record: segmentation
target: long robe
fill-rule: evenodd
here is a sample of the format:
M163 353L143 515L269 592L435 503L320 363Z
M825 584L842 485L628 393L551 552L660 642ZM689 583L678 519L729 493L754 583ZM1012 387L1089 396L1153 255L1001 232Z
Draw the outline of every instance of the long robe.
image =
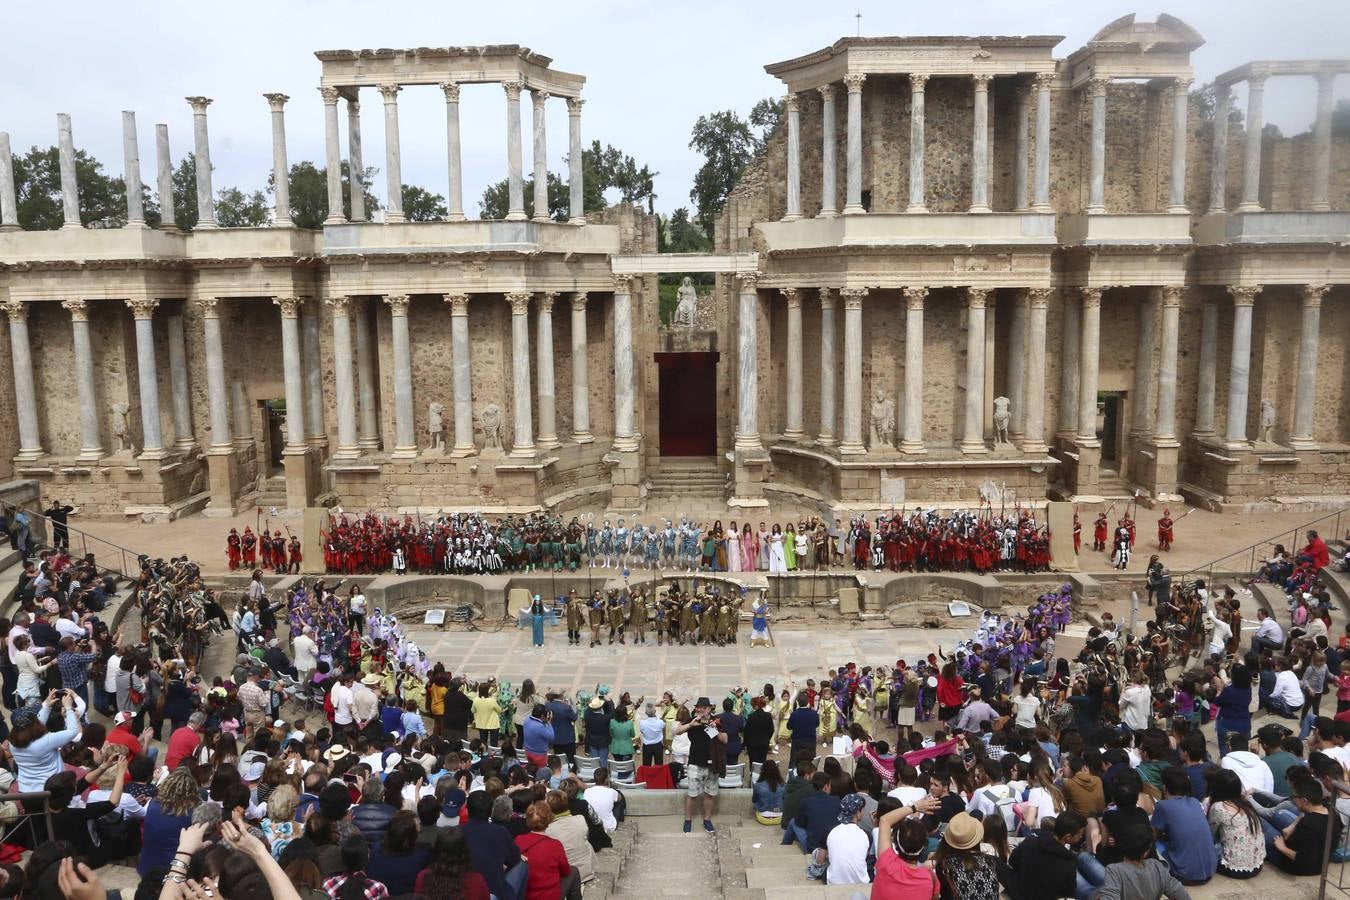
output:
M741 541L739 532L733 530L728 533L726 541L727 572L739 572L743 570L743 564L741 548Z
M783 535L782 547L787 571L795 571L797 568L797 563L795 541L795 533L792 531L786 531Z
M775 532L768 537L768 571L772 573L786 572L787 568L784 548L785 544L783 535Z

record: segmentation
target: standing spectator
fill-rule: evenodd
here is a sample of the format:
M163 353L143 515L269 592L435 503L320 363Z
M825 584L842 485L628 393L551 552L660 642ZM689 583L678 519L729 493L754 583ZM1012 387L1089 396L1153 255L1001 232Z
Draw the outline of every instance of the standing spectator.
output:
M762 696L757 696L752 699L752 711L746 718L744 733L744 743L747 756L752 765L757 763L762 765L766 761L770 748L773 743L776 726L773 715L766 708L766 699Z
M69 544L68 515L78 512L76 507L63 504L58 500L53 500L52 506L44 510L43 514L52 524L52 547L69 550Z
M43 676L45 672L56 660L51 660L46 663L39 663L36 657L30 649L31 641L29 635L18 635L13 641L15 663L18 671L15 694L20 704L25 705L36 703L41 696Z
M644 715L638 723L642 749L642 766L662 766L664 753L664 738L665 724L663 719L657 715L655 705L649 702L645 706ZM772 729L772 720L769 725Z
M796 707L788 717L787 726L791 736L790 749L791 758L796 758L800 752L807 752L814 756L820 722L819 713L811 707L811 698L804 689L798 692L796 699Z
M1251 687L1252 681L1250 672L1244 664L1236 663L1230 671L1230 684L1221 687L1215 701L1218 711L1216 722L1216 737L1221 756L1226 755L1229 745L1227 735L1233 733L1241 735L1244 741L1250 740L1251 724Z
M299 636L295 637L293 641L294 666L298 674L298 681L302 686L306 686L317 666L318 647L313 638L313 627L306 625Z
M727 735L726 748L727 765L737 765L743 746L743 734L745 727L745 719L736 712L736 700L729 697L723 700L723 712L718 718L719 729Z
M1152 710L1152 692L1146 675L1142 670L1137 669L1130 674L1130 684L1120 694L1119 705L1122 722L1133 731L1140 732L1149 728Z
M613 719L609 722L610 736L609 750L611 758L617 761L629 761L633 758L636 739L636 733L634 724L629 715L628 706L622 704L615 710Z
M494 678L489 682L483 682L478 685L478 696L472 700L473 725L485 747L497 744L501 723L500 716L501 712L498 700L498 689ZM609 738L606 732L606 743Z
M695 716L675 730L677 734L688 734L690 747L686 772L688 783L685 805L686 817L683 824L683 831L688 834L691 830L692 812L695 800L702 797L703 828L711 834L715 829L711 820L713 801L719 790L718 774L713 767L713 746L714 740L724 747L727 740L726 734L718 729L711 716L713 705L707 697L699 697L695 704Z
M70 637L63 637L60 644L60 652L57 657L57 663L61 674L63 687L83 699L87 708L90 701L88 690L89 666L98 659L98 654L91 651L87 640L79 642Z
M249 735L254 734L270 720L271 707L267 692L264 691L260 683L260 672L250 671L244 684L239 687L237 695L243 709L244 719Z
M524 721L522 728L522 745L529 763L536 767L546 767L550 744L554 733L547 721L547 707L541 703L535 703L532 708L530 714Z
M607 766L611 743L610 724L613 712L606 701L597 695L589 700L583 719L586 752L599 760L599 766Z
M553 753L567 758L569 764L575 764L576 746L576 710L566 698L560 694L550 693L547 697L546 707L553 730L552 745Z
M461 749L468 738L473 702L464 689L464 682L462 678L454 678L445 699L444 736L454 749Z

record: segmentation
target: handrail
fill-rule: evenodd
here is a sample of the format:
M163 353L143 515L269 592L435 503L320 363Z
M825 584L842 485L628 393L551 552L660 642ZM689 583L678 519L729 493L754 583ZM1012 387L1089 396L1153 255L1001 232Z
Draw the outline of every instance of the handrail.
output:
M43 520L47 526L46 550L54 547L55 528L64 527L69 542L72 556L83 557L93 552L97 561L99 555L94 548L105 550L104 562L98 562L98 568L127 578L136 578L142 569L140 561L144 554L95 536L68 524L61 526L41 511L0 499L0 507L7 511L22 512ZM106 552L116 553L120 561L120 568L106 564ZM74 551L78 545L79 553Z
M47 841L55 841L54 826L50 804L50 791L22 792L0 795L0 802L17 802L21 813L17 818L0 824L0 842L10 843L10 837L26 825L30 830L33 839L29 846L38 847L42 842L31 824L39 815L46 819ZM36 810L31 807L41 803L41 810Z
M1212 580L1213 573L1217 570L1223 572L1236 569L1231 565L1220 565L1229 561L1245 559L1246 564L1239 569L1250 577L1258 571L1258 552L1282 543L1291 554L1301 547L1299 535L1309 529L1324 530L1316 527L1332 519L1331 531L1336 539L1341 537L1341 523L1343 518L1350 524L1350 506L1327 513L1317 518L1279 532L1275 535L1238 550L1232 551L1209 562L1182 573L1179 580L1186 581L1193 580L1203 573L1207 580Z

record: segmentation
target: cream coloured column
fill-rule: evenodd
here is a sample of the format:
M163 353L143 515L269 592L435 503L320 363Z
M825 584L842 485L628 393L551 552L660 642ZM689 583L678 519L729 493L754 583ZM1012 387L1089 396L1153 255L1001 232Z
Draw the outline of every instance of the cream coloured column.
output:
M862 454L866 452L862 436L862 304L868 288L845 288L840 290L844 311L844 369L842 435L839 450L840 454Z
M286 429L285 452L293 454L305 452L307 436L302 348L299 320L300 311L304 301L304 297L273 297L273 303L280 308L285 401L286 405Z
M1148 434L1151 430L1153 422L1150 400L1152 392L1153 360L1153 349L1156 338L1156 311L1152 296L1148 296L1139 303L1136 310L1136 343L1134 361L1134 378L1132 395L1130 401L1132 412L1131 431L1138 435ZM1156 293L1157 289L1151 289L1150 294Z
M12 152L8 133L0 131L0 232L19 230L17 211L17 198L14 179Z
M524 209L523 182L523 163L522 158L520 114L520 95L525 85L520 81L506 81L502 83L507 101L507 145L508 167L508 202L509 206L506 221L523 221L527 218Z
M57 115L58 125L58 155L60 182L62 197L63 229L79 229L83 227L80 212L76 160L71 119L68 114L61 113Z
M1029 309L1027 324L1027 362L1025 370L1025 399L1024 432L1021 447L1024 453L1045 453L1047 449L1045 438L1045 394L1047 321L1049 301L1052 291L1048 289L1031 289L1027 292Z
M198 216L197 229L210 229L218 227L215 214L206 108L213 102L210 98L199 96L185 98L193 110L195 167L197 196L198 200Z
M462 161L461 134L459 112L461 86L454 82L440 83L446 103L448 178L448 191L447 195L448 221L465 221L466 217L463 210Z
M862 91L867 75L856 73L842 77L847 90L846 203L842 214L861 214L865 212L862 203L862 168L863 164L862 127Z
M393 365L393 381L395 408L395 444L391 457L397 459L409 459L418 456L414 417L414 406L411 364L411 341L408 318L408 314L411 297L407 295L385 295L382 301L389 306L391 317L391 338Z
M1186 150L1189 136L1188 125L1189 98L1192 80L1188 78L1178 78L1173 83L1173 107L1171 171L1169 213L1184 214L1189 212L1185 200L1186 174Z
M357 379L359 403L359 430L358 445L365 450L379 450L381 443L379 420L378 388L376 382L375 342L368 310L364 301L352 296L349 314L355 318L355 335L357 366Z
M224 366L224 357L219 308L220 299L216 297L201 297L196 302L203 323L206 375L211 427L210 453L217 455L226 454L232 451L232 433L230 417L233 402L227 390Z
M183 314L181 310L173 312L165 318L169 364L169 380L171 392L171 412L174 429L174 448L184 452L191 451L195 443L191 412L189 376L186 355L186 341Z
M137 372L141 410L143 444L141 458L154 460L163 458L164 454L158 387L158 368L156 362L153 329L153 312L160 302L156 299L140 298L125 301L134 315L136 340Z
M354 222L366 222L367 214L363 182L364 172L361 130L359 88L355 86L346 87L346 99L348 138L348 162L349 182L357 182L354 190L349 190L350 220Z
M444 295L443 300L451 306L453 387L455 435L452 455L459 457L472 456L476 451L474 436L472 402L472 374L468 319L469 295L465 293Z
M354 373L354 356L350 312L353 298L348 296L327 297L325 302L330 311L333 337L333 357L335 377L335 403L337 415L337 447L332 458L336 460L347 460L359 458L360 452L357 435L357 409Z
M243 450L255 443L252 421L252 405L242 380L231 381L231 406L233 418L233 445L236 450Z
M569 224L578 225L586 224L584 204L584 153L582 145L581 114L584 100L575 97L567 99L569 123Z
M614 279L613 321L614 377L614 411L615 419L613 449L620 452L636 451L639 446L634 423L634 382L631 287L632 276L616 275Z
M1060 368L1061 372L1059 413L1057 434L1063 439L1070 440L1077 434L1078 426L1080 358L1079 345L1081 334L1081 307L1077 298L1066 293L1063 297L1063 312Z
M981 287L965 287L967 312L966 321L965 397L962 435L960 449L963 454L980 454L988 452L983 435L983 428L985 372L985 312L988 290Z
M923 337L924 303L929 291L926 287L912 286L903 288L906 305L904 394L905 398L902 436L900 451L911 454L921 454L926 452L923 442Z
M588 373L587 303L588 297L586 292L576 292L571 299L571 341L573 430L572 439L575 443L584 444L594 442L590 429Z
M925 201L925 179L924 158L926 146L925 129L925 88L929 75L920 73L911 73L909 77L911 89L911 120L909 156L909 198L906 213L928 213Z
M1081 446L1094 447L1099 446L1096 430L1097 396L1099 371L1100 311L1104 288L1085 287L1080 289L1082 304L1080 322L1079 358L1080 365L1079 390L1078 433L1077 443Z
M289 199L289 169L285 130L284 105L289 99L288 95L281 93L265 93L264 97L268 101L271 115L273 166L273 183L275 211L273 224L278 227L288 227L291 223L291 213Z
M1217 370L1218 318L1218 304L1211 298L1205 298L1202 307L1202 314L1197 391L1197 408L1194 432L1197 437L1213 436L1215 432L1215 419Z
M1329 211L1331 207L1329 199L1331 152L1331 128L1333 115L1335 71L1316 74L1317 88L1316 117L1314 127L1314 163L1311 211Z
M970 213L987 213L991 211L988 194L989 188L988 89L993 76L986 74L975 74L973 78L974 90L971 175L972 179Z
M134 111L125 110L122 114L123 119L124 179L128 218L126 227L145 228L137 129Z
M547 181L547 150L545 106L550 94L545 91L531 90L533 121L533 134L532 153L534 176L533 205L534 211L533 222L550 222Z
M552 308L558 292L546 291L537 293L536 310L536 358L539 430L537 445L541 449L553 449L560 446L556 425L556 399L552 315Z
M820 332L820 417L817 441L820 445L829 447L835 445L836 401L836 333L834 300L830 288L820 288L819 295L821 309Z
M1024 211L1028 209L1029 141L1028 133L1030 126L1030 96L1028 88L1024 85L1018 85L1015 90L1015 121L1016 125L1014 163L1014 211Z
M786 419L783 439L799 441L804 438L803 419L803 363L801 298L797 289L781 289L779 292L785 300L787 311L786 384Z
M174 205L172 175L172 164L169 141L168 128L166 124L157 124L155 128L156 144L157 191L161 217L160 230L177 231Z
M528 315L530 294L522 292L511 292L504 296L511 308L512 358L512 405L514 428L511 455L517 457L532 457L535 451L530 390L529 345Z
M1053 73L1041 73L1036 75L1034 80L1036 92L1036 114L1035 153L1032 210L1043 213L1053 211L1050 202L1050 146L1051 124L1051 96L1050 89L1055 77Z
M790 92L784 96L784 105L787 118L787 162L785 215L782 221L794 221L801 218L800 146L800 117L797 94Z
M1212 143L1210 199L1208 213L1213 214L1225 212L1227 204L1226 197L1228 127L1232 95L1229 86L1221 84L1215 84L1216 103Z
M9 323L13 378L19 434L19 448L17 458L22 461L31 462L43 456L40 434L33 375L30 341L27 323L28 304L17 300L10 300L0 304L7 314Z
M1104 204L1106 137L1106 108L1107 90L1110 78L1095 75L1089 80L1088 91L1091 107L1091 114L1089 184L1089 200L1086 212L1090 214L1103 214L1107 211Z
M821 208L817 217L830 218L837 216L836 185L837 166L836 155L836 121L835 88L833 84L826 84L818 88L822 98L822 181Z
M1155 446L1176 446L1176 412L1180 308L1184 289L1178 286L1165 286L1160 291L1161 318L1159 352L1157 402L1153 431Z
M1240 449L1248 446L1246 427L1247 423L1253 308L1256 297L1263 288L1259 285L1247 286L1230 286L1228 290L1233 296L1234 309L1227 412L1226 445L1232 449Z
M1248 77L1248 101L1244 155L1242 199L1237 209L1238 212L1250 212L1263 210L1259 200L1263 121L1263 98L1266 75Z
M317 448L323 448L327 442L327 434L324 422L323 369L320 350L321 304L302 302L300 312L303 383L306 400L305 417L307 443Z
M325 161L328 213L324 224L340 224L345 222L341 172L341 157L337 103L340 97L340 91L334 87L320 87L320 92L325 106ZM353 166L352 188L353 201L361 189Z
M1006 383L1005 387L1010 404L1009 438L1016 445L1020 445L1025 432L1025 404L1026 400L1025 383L1026 372L1027 298L1025 290L1019 289L1015 292L1009 328L1009 344L1007 356Z
M1318 448L1314 428L1314 414L1316 406L1316 389L1321 302L1329 287L1324 284L1306 284L1302 291L1302 316L1297 373L1293 428L1290 438L1290 446L1299 450L1312 450Z
M103 456L100 431L93 362L86 300L64 300L61 305L71 314L74 369L81 430L81 448L78 458L83 461L96 461Z
M398 94L401 89L401 85L386 83L376 87L383 98L384 106L387 192L385 221L392 224L405 221L402 193L400 136L398 113Z
M763 449L758 423L758 296L756 287L759 276L757 272L737 273L739 303L737 320L738 350L737 410L738 414L735 444L737 451L758 451Z

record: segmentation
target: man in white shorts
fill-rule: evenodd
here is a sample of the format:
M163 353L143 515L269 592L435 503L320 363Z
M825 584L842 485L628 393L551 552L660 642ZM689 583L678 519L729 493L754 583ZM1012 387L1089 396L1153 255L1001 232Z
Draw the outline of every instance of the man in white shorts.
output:
M675 735L687 733L690 741L690 750L686 769L688 784L685 806L686 816L683 826L684 833L690 833L694 803L697 798L702 797L703 828L711 834L715 830L711 820L713 801L719 790L718 777L712 766L713 740L726 744L729 736L720 730L720 721L712 717L713 705L708 697L699 697L695 704L694 717L688 722L675 728Z

